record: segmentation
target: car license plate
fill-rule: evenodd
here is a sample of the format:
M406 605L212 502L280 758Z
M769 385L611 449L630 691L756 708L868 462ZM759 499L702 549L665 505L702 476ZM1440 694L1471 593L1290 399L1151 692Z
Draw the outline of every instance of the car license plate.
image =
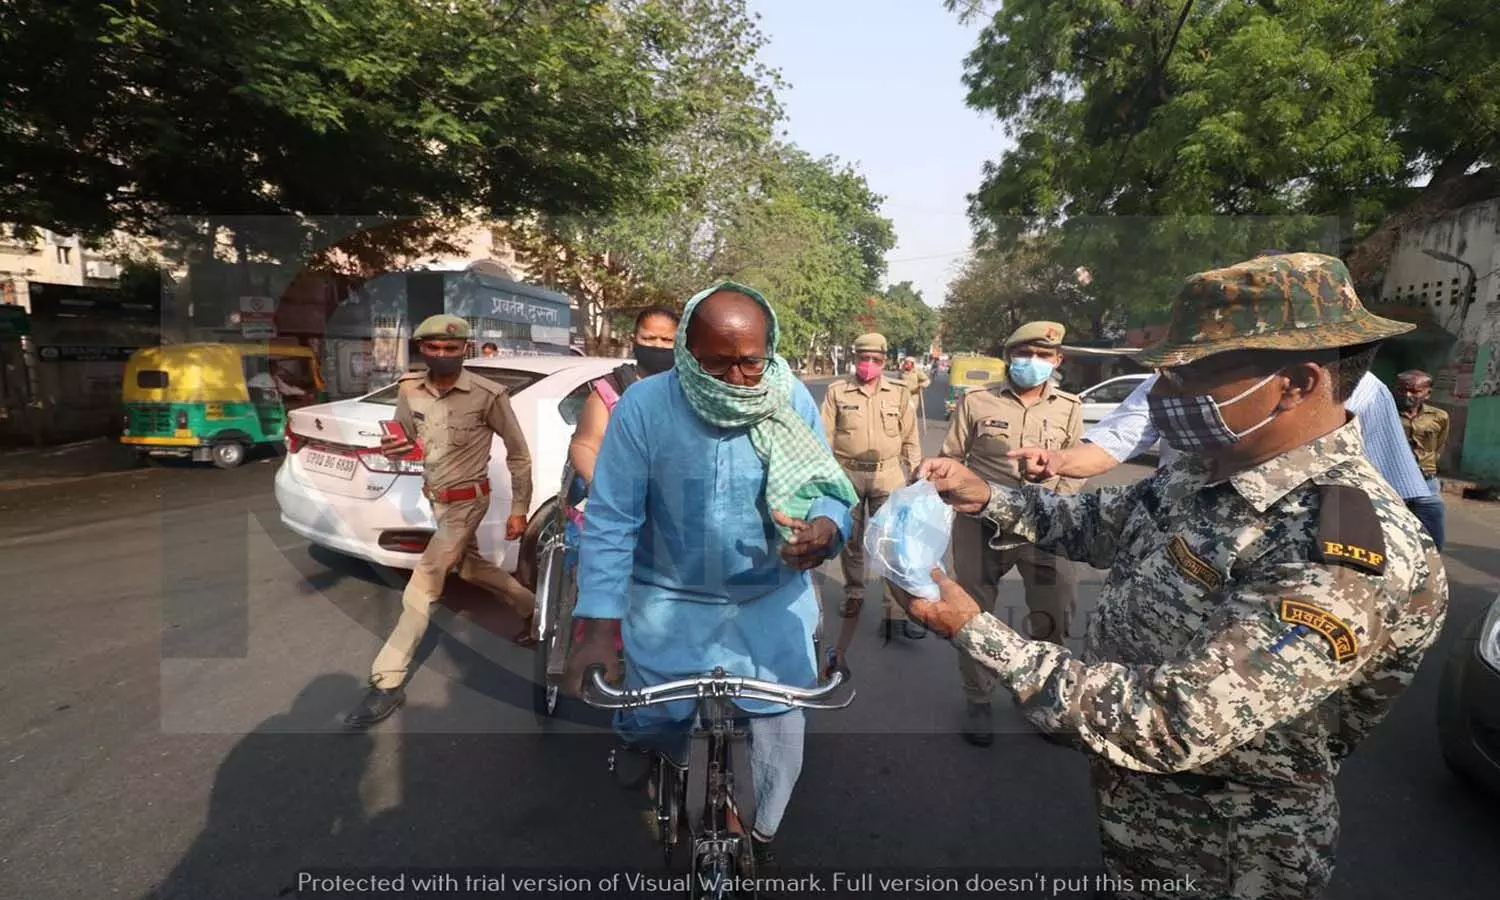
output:
M312 450L304 450L303 465L310 471L345 480L351 480L358 464L354 457Z

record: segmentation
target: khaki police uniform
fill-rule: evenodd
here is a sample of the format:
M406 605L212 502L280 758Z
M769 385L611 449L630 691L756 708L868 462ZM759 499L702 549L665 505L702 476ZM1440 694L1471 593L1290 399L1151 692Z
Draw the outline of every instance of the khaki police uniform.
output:
M414 653L428 626L431 605L439 599L448 573L456 567L461 578L502 596L524 621L534 610L534 595L503 568L481 555L475 534L489 510L491 488L488 477L492 436L498 434L505 443L511 490L511 514L524 515L529 511L533 491L529 450L505 388L484 377L463 370L452 388L441 393L423 372L408 373L400 381L395 417L412 437L424 443L423 494L431 502L437 526L404 590L402 616L372 665L372 682L377 688L396 688L405 681ZM457 322L463 328L435 336L468 339L468 324L454 316L439 316L442 327ZM431 320L418 329L421 337Z
M1043 386L1040 398L1028 405L1021 400L1016 388L1008 382L967 393L956 409L940 455L958 460L987 481L1017 488L1024 484L1017 461L1005 458L1009 451L1024 447L1064 449L1078 445L1084 430L1081 402L1077 396L1060 390L1050 381ZM953 529L954 579L988 612L994 612L1001 578L1014 566L1021 573L1028 611L1022 631L1037 639L1063 643L1076 606L1076 580L1071 563L1026 543L1003 550L990 549L996 532L993 524L974 517L956 516ZM959 654L959 667L966 695L972 703L988 703L995 679L966 655ZM1074 494L1082 487L1082 480L1055 478L1042 485L1059 493ZM1030 342L1029 324L1016 331L1005 348ZM1061 326L1057 326L1053 346L1061 341Z
M915 397L919 397L921 392L931 385L932 379L923 366L919 365L902 374L902 383Z
M904 386L883 377L866 386L851 375L830 385L821 409L826 435L833 452L855 488L860 502L852 509L853 531L841 554L846 596L857 606L865 596L865 555L863 545L866 522L883 506L892 491L905 484L907 476L901 463L914 472L921 459L915 409L911 395ZM900 590L887 582L885 597L885 618L901 622L907 616L891 592ZM885 350L884 337L868 334L855 342L856 351Z

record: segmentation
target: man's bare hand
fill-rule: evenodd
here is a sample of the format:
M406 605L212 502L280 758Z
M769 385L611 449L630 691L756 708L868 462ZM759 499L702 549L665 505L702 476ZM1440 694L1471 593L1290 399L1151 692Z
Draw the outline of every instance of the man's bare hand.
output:
M519 540L525 533L527 525L527 518L523 515L513 515L507 518L506 531L506 540L511 541Z
M1017 461L1020 475L1025 480L1035 482L1047 481L1060 475L1065 450L1051 450L1035 447L1023 447L1006 453L1007 458Z
M411 453L415 448L414 442L408 439L402 439L383 435L380 442L380 451L386 458L396 459L404 457Z
M973 619L982 613L979 605L961 586L946 576L941 569L933 569L931 576L940 589L940 599L934 601L905 596L905 592L894 592L905 606L909 616L946 638L951 638Z
M943 457L932 457L924 460L919 466L913 481L924 479L931 481L943 500L959 512L971 515L980 513L990 501L991 489L986 482L956 460Z
M780 555L787 565L799 571L805 571L815 568L831 556L831 550L838 537L838 530L834 523L826 517L819 517L809 522L792 518L778 511L773 511L773 518L777 524L792 530L792 536L781 546Z

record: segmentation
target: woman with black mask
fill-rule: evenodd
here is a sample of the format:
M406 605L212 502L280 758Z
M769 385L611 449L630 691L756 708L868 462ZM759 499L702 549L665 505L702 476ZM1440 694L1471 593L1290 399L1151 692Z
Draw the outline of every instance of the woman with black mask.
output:
M679 321L678 313L666 308L654 306L642 311L636 319L634 335L634 366L624 365L592 383L593 390L586 400L569 446L569 461L574 471L582 480L584 491L592 481L597 455L602 444L612 411L619 398L634 381L669 370L673 367L675 339Z
M674 349L680 316L666 307L654 306L641 312L636 319L633 346L635 365L624 365L591 383L592 390L586 400L569 447L569 464L564 470L563 494L566 498L567 528L567 544L574 549L578 546L583 525L583 507L594 475L595 465L613 409L625 390L637 380L671 370L674 365ZM576 550L569 553L567 564L570 570L577 566ZM622 647L616 633L617 648Z

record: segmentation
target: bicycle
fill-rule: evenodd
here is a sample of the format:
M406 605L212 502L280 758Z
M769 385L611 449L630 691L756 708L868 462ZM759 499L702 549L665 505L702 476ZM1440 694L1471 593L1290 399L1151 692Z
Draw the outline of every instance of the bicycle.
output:
M687 765L681 766L664 750L654 750L650 778L664 863L670 871L683 823L682 814L687 811L686 829L690 844L687 895L691 900L753 898L754 870L754 859L748 830L754 823L754 790L750 781L747 730L735 701L749 700L768 702L804 709L842 709L853 703L853 689L839 703L828 700L849 680L846 668L834 671L825 685L817 688L798 688L728 674L720 667L708 675L634 690L618 690L605 683L603 666L591 667L585 681L584 702L601 709L632 709L674 702L697 701L697 712L690 732ZM732 830L728 818L732 807L742 827ZM741 784L749 788L738 797L734 790ZM613 771L616 756L612 750L609 764Z

